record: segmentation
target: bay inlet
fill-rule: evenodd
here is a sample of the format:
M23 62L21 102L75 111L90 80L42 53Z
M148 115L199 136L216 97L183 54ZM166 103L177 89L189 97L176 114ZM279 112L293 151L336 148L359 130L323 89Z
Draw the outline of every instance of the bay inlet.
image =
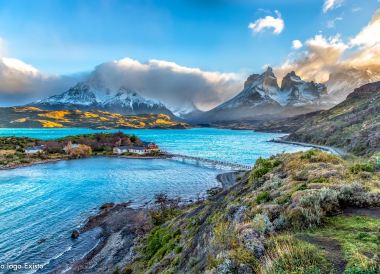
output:
M21 263L26 262L44 264L43 272L54 269L64 261L69 261L84 255L96 242L96 231L79 242L70 239L70 232L79 226L104 203L132 201L136 206L151 201L155 193L164 192L171 196L179 196L184 199L193 199L200 195L204 194L206 190L219 185L216 176L226 171L218 168L189 162L160 159L131 159L97 157L87 159L63 161L0 171L0 249L0 262L10 262ZM299 146L271 143L267 141L282 136L279 134L205 128L186 130L122 130L122 132L139 136L142 140L155 142L165 151L248 165L253 165L256 159L283 152L292 152L305 149ZM45 139L53 139L65 136L99 132L91 129L0 129L0 136L21 136Z

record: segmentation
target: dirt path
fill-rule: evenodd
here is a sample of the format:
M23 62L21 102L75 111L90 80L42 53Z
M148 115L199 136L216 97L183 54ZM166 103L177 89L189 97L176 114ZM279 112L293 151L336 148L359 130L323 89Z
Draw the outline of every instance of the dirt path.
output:
M344 215L349 216L363 216L380 219L380 208L355 208L349 207L351 208L346 208L343 212Z
M326 251L327 255L327 258L330 262L331 263L334 270L334 273L338 273L340 274L344 272L346 264L346 261L344 260L342 250L340 245L339 242L334 239L323 237L315 237L308 235L298 235L297 238L317 246Z

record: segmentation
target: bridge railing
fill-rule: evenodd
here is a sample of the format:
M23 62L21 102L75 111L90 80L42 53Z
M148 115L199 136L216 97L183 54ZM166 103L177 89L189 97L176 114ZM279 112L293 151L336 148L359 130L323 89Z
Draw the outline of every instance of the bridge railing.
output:
M244 170L249 170L253 167L246 165L244 165L236 163L232 163L224 161L216 160L209 159L195 156L185 155L176 153L172 153L164 151L160 151L162 152L168 156L171 157L175 157L180 158L193 160L200 161L213 164L225 166L229 167L236 168Z

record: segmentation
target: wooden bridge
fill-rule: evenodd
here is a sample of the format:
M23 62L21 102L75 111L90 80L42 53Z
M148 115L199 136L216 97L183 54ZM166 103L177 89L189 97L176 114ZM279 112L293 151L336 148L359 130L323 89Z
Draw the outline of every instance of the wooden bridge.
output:
M185 160L192 160L207 163L213 165L217 165L231 168L237 170L251 170L252 166L245 165L234 163L227 162L225 161L215 160L199 157L192 156L180 154L173 153L162 151L166 156L173 158L179 158Z

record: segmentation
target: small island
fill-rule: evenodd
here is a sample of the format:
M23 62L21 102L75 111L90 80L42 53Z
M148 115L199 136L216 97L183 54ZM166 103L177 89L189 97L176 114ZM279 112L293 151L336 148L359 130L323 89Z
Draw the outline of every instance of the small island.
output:
M105 133L87 134L75 136L69 136L52 140L45 140L23 137L0 137L0 168L5 169L63 160L83 158L94 156L112 156L136 158L154 158L165 157L165 155L155 143L143 141L135 135L128 135L120 132L114 133Z

